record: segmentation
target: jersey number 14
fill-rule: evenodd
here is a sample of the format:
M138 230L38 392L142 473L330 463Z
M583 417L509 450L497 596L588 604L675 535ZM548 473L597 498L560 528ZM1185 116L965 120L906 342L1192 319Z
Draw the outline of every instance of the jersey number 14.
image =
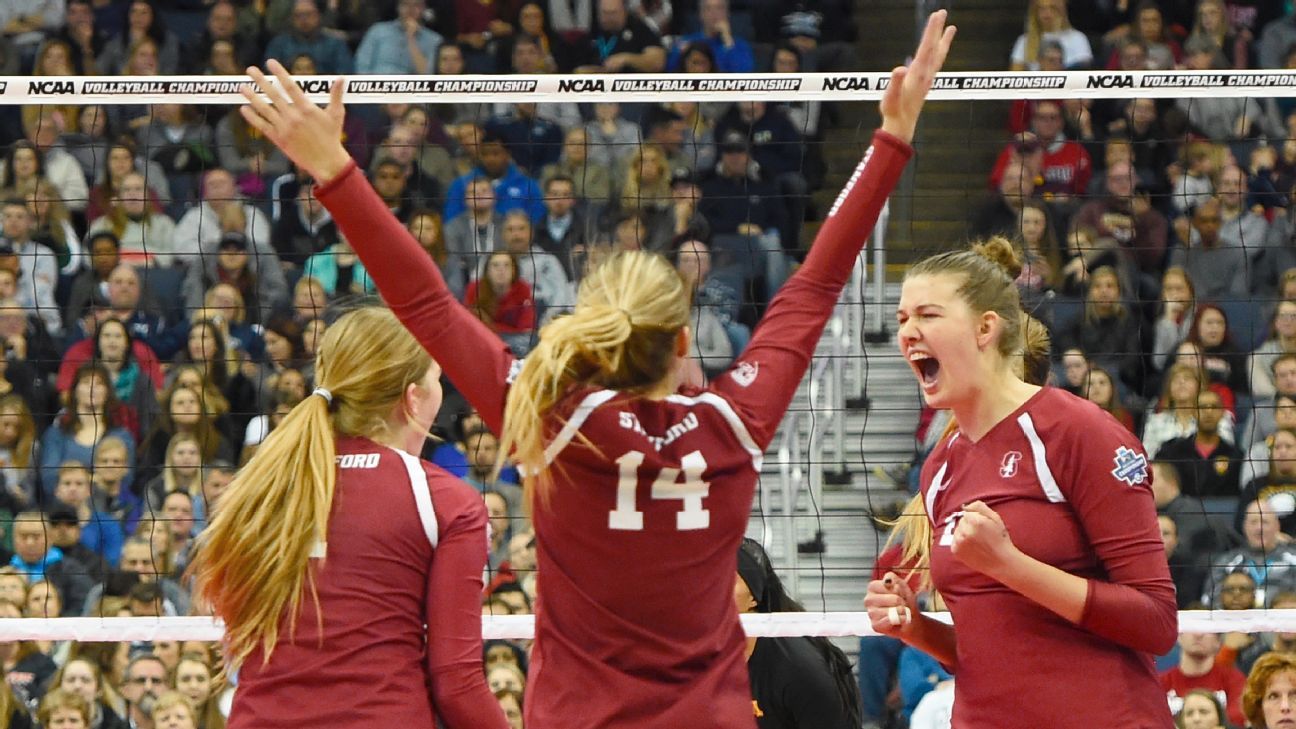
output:
M702 478L708 465L700 451L692 451L681 459L681 468L668 467L661 469L651 486L651 499L674 499L682 501L682 508L676 515L676 529L681 530L695 530L709 528L710 512L702 505L709 492L709 483ZM638 451L629 451L616 460L619 467L616 508L609 512L608 525L610 529L639 531L644 529L644 513L637 509L636 499L641 468L646 454Z

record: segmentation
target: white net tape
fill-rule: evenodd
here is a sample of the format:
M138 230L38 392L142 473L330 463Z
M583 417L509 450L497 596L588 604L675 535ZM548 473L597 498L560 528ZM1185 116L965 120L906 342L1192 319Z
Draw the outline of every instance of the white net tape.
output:
M218 621L204 617L114 618L83 617L42 619L0 619L0 642L28 640L98 642L173 640L219 641L223 635L223 625ZM872 629L866 612L805 612L801 613L749 614L740 616L747 635L751 637L827 636L833 637L878 635ZM1267 610L1211 611L1184 611L1179 613L1179 632L1215 633L1238 632L1296 632L1296 609L1272 609ZM511 615L507 616L482 616L483 639L529 640L534 638L534 615ZM927 613L931 617L946 622L950 621L948 613Z
M326 101L330 84L337 78L345 79L347 103L428 103L598 101L637 102L698 101L791 100L879 100L889 81L889 73L809 73L805 74L605 75L414 76L302 76L298 80L314 101ZM1063 95L1074 98L1107 98L1296 97L1296 73L1285 71L1074 71L1051 73L966 72L939 74L930 97L934 100L981 100L1050 99ZM250 80L244 76L126 76L118 77L0 77L0 105L177 103L182 104L235 104L244 102L238 90Z

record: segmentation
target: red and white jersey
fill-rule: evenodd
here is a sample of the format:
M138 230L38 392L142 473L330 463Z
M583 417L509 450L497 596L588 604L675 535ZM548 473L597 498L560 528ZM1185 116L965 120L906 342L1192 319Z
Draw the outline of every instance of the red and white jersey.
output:
M302 727L433 727L435 714L447 729L506 729L507 723L482 675L481 577L487 556L486 511L480 495L466 483L433 465L364 438L348 437L337 441L338 478L326 543L317 544L310 564L321 606L318 614L308 591L302 598L295 638L289 638L288 620L281 621L278 643L267 664L261 649L253 650L241 668L229 723L230 729L298 729ZM322 635L316 617L323 613Z
M668 727L754 728L742 632L732 597L737 550L746 526L763 454L786 410L864 242L913 150L905 143L880 131L824 224L802 268L784 284L734 366L704 390L685 389L664 399L631 398L613 391L583 390L572 393L548 416L547 431L555 436L547 451L554 480L548 501L535 504L533 518L537 539L536 641L525 706L528 729ZM499 432L510 375L520 367L503 343L450 295L438 270L353 166L315 191L356 250L390 307L440 364L490 428Z
M1157 525L1147 459L1136 437L1094 404L1054 388L1044 388L975 443L956 431L937 447L923 466L922 490L933 526L932 576L953 617L957 635L956 694L953 727L1011 729L1119 727L1143 729L1172 727L1171 717L1153 666L1153 653L1168 650L1178 636L1175 595ZM1028 556L1090 581L1087 601L1081 623L1075 624L955 559L950 548L963 505L980 499L1002 517L1014 544Z

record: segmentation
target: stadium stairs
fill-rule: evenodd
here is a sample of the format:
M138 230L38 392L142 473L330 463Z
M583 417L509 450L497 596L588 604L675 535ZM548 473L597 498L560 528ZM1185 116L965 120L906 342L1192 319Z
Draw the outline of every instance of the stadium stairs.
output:
M917 154L893 200L888 235L888 263L907 263L922 256L920 252L959 244L967 238L967 221L983 200L990 168L1006 137L1005 125L1010 101L981 101L977 102L932 102L925 107L917 136ZM1027 4L1024 0L950 0L928 3L929 7L947 6L959 32L945 66L946 71L981 71L1005 69L1013 41L1021 32ZM879 71L891 69L911 53L916 42L915 0L869 0L858 4L855 18L862 35L856 49L862 70ZM836 125L824 131L827 182L814 196L814 209L826 212L863 153L872 132L880 122L875 101L838 103ZM812 241L814 224L802 240Z
M847 393L847 397L865 396L868 407L847 411L844 456L849 480L845 485L825 485L821 501L813 504L804 480L794 513L782 513L779 449L782 430L767 454L762 474L762 499L754 506L748 534L766 542L779 574L797 573L797 594L808 610L858 611L877 555L887 534L873 522L872 515L893 513L909 494L895 479L913 456L920 397L908 366L900 359L890 336L881 342L865 344L865 393ZM908 263L925 251L961 244L966 238L966 222L982 200L988 172L1003 141L1008 102L938 102L927 105L918 134L917 155L892 202L887 244L889 264ZM1026 7L1024 0L954 0L951 20L961 29L945 68L952 71L1004 69L1010 46L1020 30ZM841 102L835 110L835 124L823 132L828 175L823 189L815 194L814 208L825 212L859 160L879 119L876 101ZM914 0L872 0L860 4L856 15L862 38L857 49L863 70L889 69L913 50L914 32L877 32L878 28L914 29L916 16ZM809 542L822 533L823 552L799 553L792 563L786 558L784 519L792 519L796 542ZM806 414L825 414L827 403L810 403L808 383L803 382L790 409ZM889 322L900 293L894 274L885 294L884 320ZM832 438L825 437L822 453L802 455L802 470L808 473L809 460L832 455ZM802 445L806 444L816 419L798 417ZM853 657L858 645L854 639L836 641ZM826 334L816 357L828 356L831 350ZM811 241L818 225L808 222L804 240Z

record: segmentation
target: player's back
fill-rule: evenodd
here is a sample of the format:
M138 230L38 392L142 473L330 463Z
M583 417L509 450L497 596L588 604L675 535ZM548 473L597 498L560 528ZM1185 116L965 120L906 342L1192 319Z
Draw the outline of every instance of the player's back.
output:
M318 590L323 622L322 638L309 590L303 595L295 640L289 640L286 620L281 621L279 642L265 666L261 649L251 652L242 669L229 727L287 727L432 726L433 710L426 680L426 602L433 547L412 492L412 485L429 492L443 538L447 524L473 505L471 488L435 467L364 438L344 438L337 441L338 477L327 543L318 545L311 566Z
M564 409L571 412L548 451L554 481L546 499L535 504L538 568L537 648L527 698L527 724L536 728L675 726L754 727L744 655L744 638L732 598L737 549L746 527L762 455L728 401L713 393L671 396L663 400L631 399L608 390L580 394Z

